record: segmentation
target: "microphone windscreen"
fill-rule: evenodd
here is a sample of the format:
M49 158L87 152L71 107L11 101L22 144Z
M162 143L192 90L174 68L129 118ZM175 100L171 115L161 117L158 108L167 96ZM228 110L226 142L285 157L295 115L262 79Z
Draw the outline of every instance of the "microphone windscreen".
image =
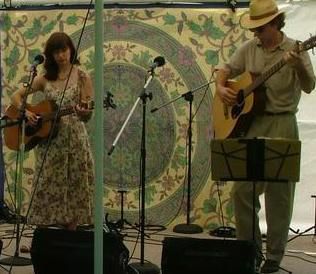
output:
M154 59L154 63L156 63L158 67L163 66L165 64L165 60L164 57L160 56L159 56Z
M36 55L34 59L35 63L40 64L42 64L44 62L45 58L42 54L37 54L39 55Z

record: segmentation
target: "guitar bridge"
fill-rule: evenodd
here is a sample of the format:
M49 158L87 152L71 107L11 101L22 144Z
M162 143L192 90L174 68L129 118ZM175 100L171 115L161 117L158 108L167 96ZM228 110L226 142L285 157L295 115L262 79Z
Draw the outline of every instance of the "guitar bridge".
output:
M224 116L226 120L229 119L229 113L227 105L222 106L224 107L224 111L223 109L224 113Z

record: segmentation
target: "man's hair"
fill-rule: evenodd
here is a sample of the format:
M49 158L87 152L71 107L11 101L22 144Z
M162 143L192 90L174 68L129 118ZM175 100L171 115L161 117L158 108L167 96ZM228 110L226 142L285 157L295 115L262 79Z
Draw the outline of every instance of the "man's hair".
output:
M285 15L286 14L282 13L280 14L271 21L268 23L272 25L276 25L279 31L280 30L285 26Z

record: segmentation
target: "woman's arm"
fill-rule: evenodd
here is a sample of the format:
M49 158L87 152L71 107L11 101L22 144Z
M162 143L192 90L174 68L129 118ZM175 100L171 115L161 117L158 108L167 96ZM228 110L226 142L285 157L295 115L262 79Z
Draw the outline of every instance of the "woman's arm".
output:
M79 83L80 89L80 103L76 105L76 112L80 119L81 120L86 122L87 121L91 118L92 114L92 110L90 107L90 103L94 95L94 92L91 78L88 74L81 71L79 71L79 77L80 85Z
M43 90L46 82L45 78L42 76L39 76L35 77L32 85L31 88L29 88L24 86L22 87L12 94L11 98L11 102L17 109L21 110L24 98L30 94L34 93L38 91ZM25 109L25 114L28 120L31 124L36 124L37 120L37 118L36 114L29 111L30 110Z

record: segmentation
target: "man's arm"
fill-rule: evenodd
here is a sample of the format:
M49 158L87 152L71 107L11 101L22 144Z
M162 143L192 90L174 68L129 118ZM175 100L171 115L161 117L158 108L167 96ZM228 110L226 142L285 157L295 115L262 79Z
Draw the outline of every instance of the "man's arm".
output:
M307 53L305 53L299 54L294 51L290 51L285 54L284 58L287 63L295 68L297 75L299 79L302 90L307 93L311 93L311 92L315 87L315 77L313 74L312 66L309 57Z
M231 89L225 86L227 81L230 77L231 73L231 69L226 65L225 67L220 69L217 73L216 80L216 93L220 98L224 104L229 105L234 105L236 102L237 98L237 94Z

